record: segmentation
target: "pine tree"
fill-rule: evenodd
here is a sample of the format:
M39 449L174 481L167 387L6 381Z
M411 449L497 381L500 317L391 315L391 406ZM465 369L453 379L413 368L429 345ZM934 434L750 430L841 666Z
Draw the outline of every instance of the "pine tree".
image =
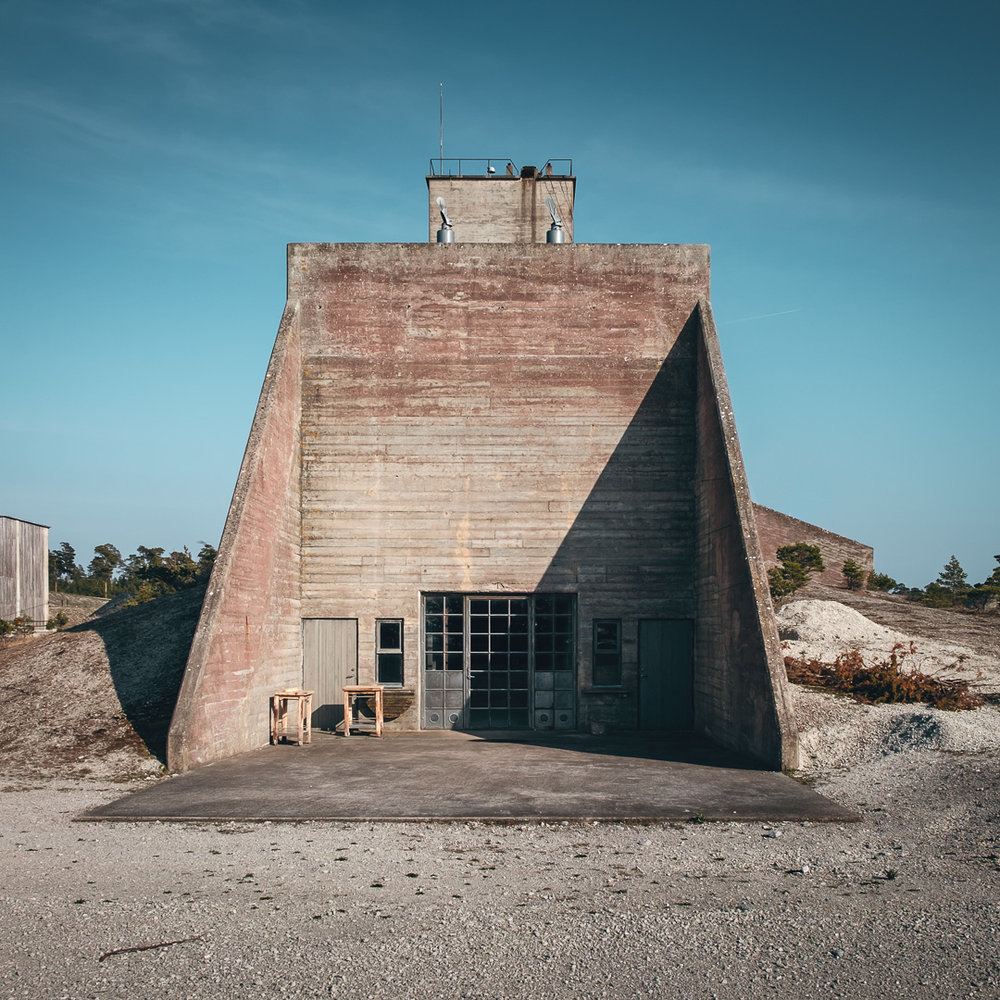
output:
M953 553L935 583L957 595L968 590L967 575Z
M843 564L842 571L846 581L848 590L858 590L863 588L865 583L866 575L862 567L857 564L853 559L847 559Z

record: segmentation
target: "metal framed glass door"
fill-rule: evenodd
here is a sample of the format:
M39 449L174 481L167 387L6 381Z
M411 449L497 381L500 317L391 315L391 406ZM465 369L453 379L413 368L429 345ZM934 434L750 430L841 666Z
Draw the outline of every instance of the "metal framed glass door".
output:
M475 598L468 601L469 643L469 697L466 726L471 729L530 729L529 644L529 603L527 598L504 598Z
M427 594L424 600L423 728L514 729L575 729L576 674L575 669L575 595L483 595Z

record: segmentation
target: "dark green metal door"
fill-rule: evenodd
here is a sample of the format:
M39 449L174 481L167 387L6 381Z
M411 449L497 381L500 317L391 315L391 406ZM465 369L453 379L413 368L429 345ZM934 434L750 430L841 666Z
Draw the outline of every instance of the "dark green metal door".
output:
M639 727L644 730L691 730L693 723L693 621L685 619L645 619L639 621Z

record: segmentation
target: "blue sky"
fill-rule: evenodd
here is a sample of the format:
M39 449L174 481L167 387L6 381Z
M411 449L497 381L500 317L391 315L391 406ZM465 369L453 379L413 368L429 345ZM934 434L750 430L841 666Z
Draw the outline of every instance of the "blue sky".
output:
M997 7L979 2L609 4L582 2L521 6L180 0L0 0L0 176L3 313L0 319L0 431L4 444L0 513L51 524L51 547L67 539L85 564L95 545L110 540L126 554L141 544L171 548L218 542L283 303L285 243L304 241L425 241L426 170L438 150L438 84L445 87L445 155L510 157L519 165L572 156L578 180L575 226L578 242L710 243L713 263L713 302L752 491L757 501L875 546L877 568L914 586L930 582L954 552L975 582L987 576L1000 549L997 381L1000 351L993 301L1000 258L997 183Z

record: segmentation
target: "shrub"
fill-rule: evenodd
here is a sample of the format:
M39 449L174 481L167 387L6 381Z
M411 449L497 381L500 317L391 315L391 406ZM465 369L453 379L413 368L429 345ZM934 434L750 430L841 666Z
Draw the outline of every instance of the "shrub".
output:
M847 559L842 566L842 571L846 581L848 590L859 590L864 587L865 579L865 571L852 559Z
M7 636L17 634L31 634L34 630L34 621L31 616L20 614L11 621L0 619L0 636Z
M803 584L805 580L797 580L783 567L773 567L768 572L769 588L772 598L778 599L790 595Z
M915 600L929 607L938 608L949 608L955 604L956 596L955 592L937 582L931 582L922 591L916 590L910 592L910 599Z
M849 695L858 701L869 704L921 702L942 710L964 710L979 707L983 700L971 691L968 681L956 679L939 679L915 670L902 669L905 659L916 651L915 645L898 643L892 649L888 658L866 666L859 650L852 650L839 655L832 666L813 659L785 657L786 672L790 681L812 687L828 688Z
M1000 594L1000 587L986 584L977 584L963 595L962 604L974 611L984 611L997 605Z
M822 572L825 568L819 547L802 542L780 547L776 550L777 558L782 562L781 566L770 569L768 573L769 587L772 597L776 599L790 595L806 583L811 572Z
M885 574L872 571L868 576L866 585L867 589L886 592L894 590L900 586L897 581Z

